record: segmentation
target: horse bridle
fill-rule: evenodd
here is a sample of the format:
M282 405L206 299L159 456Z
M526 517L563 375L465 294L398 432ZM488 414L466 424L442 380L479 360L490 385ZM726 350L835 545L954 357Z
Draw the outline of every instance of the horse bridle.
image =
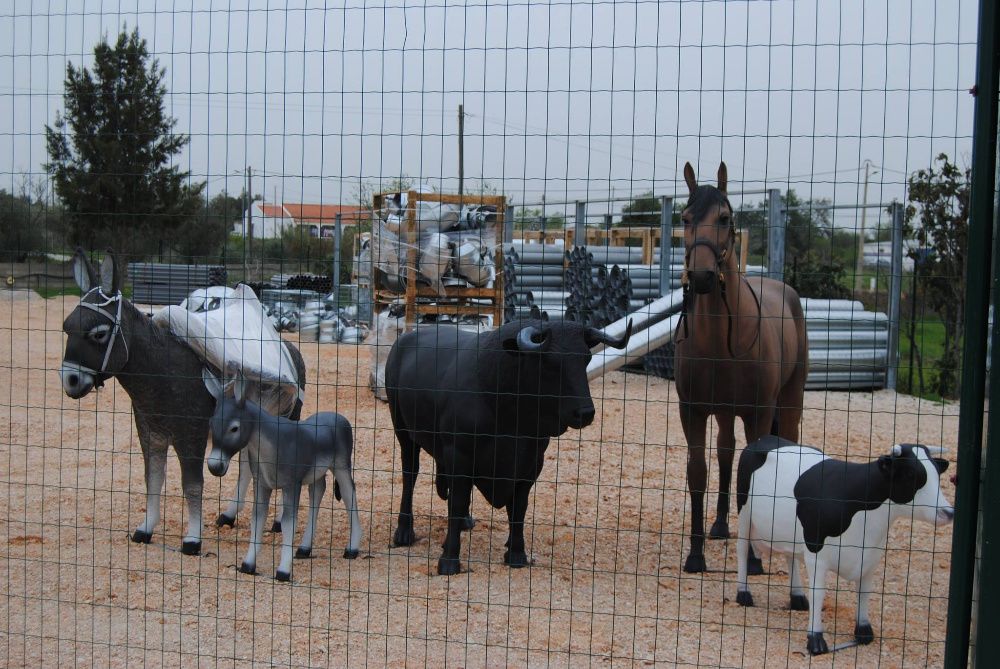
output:
M705 246L711 250L716 259L717 280L719 281L721 296L727 312L727 346L729 354L734 359L738 357L734 352L732 340L733 321L732 312L728 304L724 265L735 244L736 235L735 223L731 217L725 247L720 250L719 245L707 238L697 238L685 251L683 268L681 277L682 297L682 303L680 320L684 327L684 339L689 338L688 319L689 306L692 299L688 266L691 253L699 246ZM762 314L760 301L752 287L741 273L739 278L745 282L754 298L758 312L758 324L753 341L742 355L747 355L759 339ZM724 203L732 212L732 208L727 198ZM675 334L675 344L681 341Z
M129 357L128 344L121 327L121 320L124 298L120 290L112 296L108 296L101 287L95 287L86 293L81 300L80 306L94 311L108 319L113 326L110 334L100 370L94 370L76 362L76 366L81 371L94 375L96 387L101 385L100 376L105 374L116 340L119 336L125 349L126 363ZM87 297L95 293L105 300L99 303L91 303L86 301ZM117 303L116 312L113 314L104 308L113 303Z

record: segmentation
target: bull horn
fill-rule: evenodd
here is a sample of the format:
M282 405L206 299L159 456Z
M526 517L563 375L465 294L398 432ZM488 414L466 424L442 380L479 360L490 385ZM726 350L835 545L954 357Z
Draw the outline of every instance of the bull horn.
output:
M627 344L630 338L632 331L632 321L630 318L627 323L625 334L620 338L613 338L603 331L591 327L586 330L585 338L589 349L601 344L617 349L623 349Z
M943 457L948 454L948 450L943 446L937 445L933 446L929 445L924 445L924 447L932 457Z
M548 349L551 341L551 330L545 330L543 331L533 326L526 326L520 330L517 336L517 346L520 351L527 352L543 352ZM542 334L542 340L539 342L534 341L534 336Z

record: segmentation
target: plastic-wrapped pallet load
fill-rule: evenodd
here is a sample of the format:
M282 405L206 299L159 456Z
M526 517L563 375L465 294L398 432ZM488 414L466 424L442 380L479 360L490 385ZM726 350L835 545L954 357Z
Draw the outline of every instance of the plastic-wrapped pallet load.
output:
M221 296L215 308L203 311L193 311L181 306L167 306L154 314L153 322L169 330L184 341L205 361L219 370L225 370L233 366L239 368L246 379L259 387L261 396L273 396L276 413L287 413L294 405L299 393L297 374L293 361L262 305L250 287L240 284L237 288ZM188 306L194 305L201 297L187 299Z
M492 255L498 239L496 227L497 212L495 207L483 205L460 206L455 204L419 200L414 205L414 215L416 226L417 270L420 277L428 282L439 295L445 295L444 285L461 285L486 286L495 278ZM376 220L374 239L370 251L373 264L383 275L386 288L393 292L404 293L408 246L406 240L405 229L409 206L409 192L386 194ZM420 193L434 193L433 189L426 185L413 189Z

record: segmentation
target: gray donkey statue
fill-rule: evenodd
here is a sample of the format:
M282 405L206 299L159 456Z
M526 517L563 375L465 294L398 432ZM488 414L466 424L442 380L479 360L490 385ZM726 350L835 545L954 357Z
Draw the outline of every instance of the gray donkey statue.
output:
M145 518L132 535L132 542L149 543L159 518L168 446L173 446L180 463L183 493L187 503L188 524L181 551L192 556L201 552L202 521L203 465L211 416L215 409L215 401L203 382L204 362L189 346L138 310L122 294L123 275L116 255L111 251L105 256L99 276L81 249L77 249L73 267L74 277L83 294L80 304L65 319L63 326L67 339L61 370L63 390L72 399L80 399L114 376L130 397L145 467L146 499ZM241 467L236 498L216 520L217 525L232 525L245 497L250 478L249 468ZM305 387L305 364L298 349L286 341L285 345L294 363L300 389ZM290 417L297 420L302 409L300 400L291 410Z
M299 421L273 416L246 396L244 379L240 373L227 370L227 376L232 378L233 394L229 395L215 377L206 374L206 384L216 398L216 408L211 420L212 448L208 458L208 470L217 477L225 475L232 457L245 449L254 479L254 496L250 544L239 571L255 575L257 554L260 548L266 514L272 492L276 487L282 490L283 510L281 520L282 542L281 559L274 578L279 581L290 581L292 572L293 546L297 515L302 485L309 485L310 511L301 543L294 557L305 558L310 556L319 509L326 489L326 472L333 471L335 496L343 501L349 515L349 544L342 557L352 560L358 556L361 530L352 471L353 433L347 418L335 412L320 412Z

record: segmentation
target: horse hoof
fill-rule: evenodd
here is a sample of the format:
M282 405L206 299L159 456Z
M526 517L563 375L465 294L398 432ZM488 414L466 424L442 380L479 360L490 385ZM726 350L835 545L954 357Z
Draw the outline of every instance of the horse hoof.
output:
M711 527L709 534L709 539L726 539L730 538L728 523L721 520L716 520Z
M351 560L356 559L359 555L359 551L356 549L346 549L343 554L343 558Z
M270 531L273 533L280 533L282 530L281 521L275 520L272 524Z
M765 573L762 562L761 558L753 558L748 560L748 575L764 575Z
M687 558L683 567L683 571L687 573L702 573L707 571L707 567L704 555L700 555L690 554Z
M866 645L871 643L874 639L874 632L870 623L862 625L856 625L854 632L855 640L860 644Z
M827 643L824 638L823 633L809 633L807 636L807 650L812 655L819 655L828 653L829 651Z
M393 539L393 547L410 546L416 542L415 534L412 528L406 528L399 526L395 531Z
M224 513L220 513L215 521L215 526L219 528L226 526L230 527L234 527L236 521L235 517L230 517Z
M310 558L311 554L311 548L298 547L295 553L295 558L299 559L303 559Z
M803 594L799 594L797 595L791 595L790 602L790 609L793 611L809 611L809 603L807 597Z
M251 565L244 561L240 564L239 571L242 573L252 575L256 575L256 569L255 565Z
M289 572L279 571L281 570L275 572L275 580L279 582L289 582L291 579L291 575Z
M475 527L476 521L471 515L467 515L463 521L461 529L463 531L467 531L471 530Z
M131 541L135 543L146 544L150 544L152 536L151 533L136 529L131 537Z
M187 555L199 555L201 551L201 541L183 541L181 549L182 554Z
M745 591L738 591L736 599L737 604L744 607L753 607L755 606L752 594L749 590Z
M438 574L444 576L454 575L460 573L461 567L459 558L447 558L443 557L439 559L438 570Z
M524 551L514 551L516 552L506 551L504 557L504 563L512 568L521 568L530 566L531 562L527 555Z

